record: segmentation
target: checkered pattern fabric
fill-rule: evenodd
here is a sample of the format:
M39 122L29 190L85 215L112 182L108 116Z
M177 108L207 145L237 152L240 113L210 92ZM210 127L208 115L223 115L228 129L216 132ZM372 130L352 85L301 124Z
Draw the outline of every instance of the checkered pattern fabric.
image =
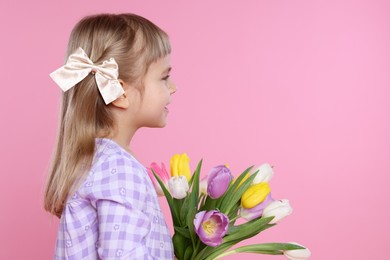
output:
M99 138L96 142L96 151L91 169L86 178L76 192L69 197L61 217L55 251L55 259L174 259L172 239L159 204L155 190L144 166L111 139Z

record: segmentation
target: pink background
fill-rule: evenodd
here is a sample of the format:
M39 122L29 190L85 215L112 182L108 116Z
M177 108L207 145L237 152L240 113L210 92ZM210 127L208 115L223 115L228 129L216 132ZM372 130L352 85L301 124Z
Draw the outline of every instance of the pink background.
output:
M163 1L89 1L4 1L0 2L1 49L1 127L0 131L1 151L0 212L0 259L52 259L58 220L49 216L42 208L42 194L48 166L55 139L59 106L60 90L47 75L62 65L69 33L77 21L83 16L100 12L133 12L149 18L170 34L173 50L172 54L173 78L179 88L170 107L169 124L164 130L144 129L135 136L133 146L142 162L148 165L151 161L168 162L173 153L188 152L193 168L201 158L205 158L203 176L215 164L228 163L236 176L251 164L271 163L275 168L275 176L270 185L275 198L289 198L295 212L275 227L250 240L251 243L296 241L310 248L315 259L385 259L390 238L389 182L390 164L390 7L389 1L254 1ZM161 203L168 217L167 204L162 198ZM266 256L261 259L284 259L279 256ZM246 259L257 259L257 255L248 254ZM225 259L238 259L237 255Z

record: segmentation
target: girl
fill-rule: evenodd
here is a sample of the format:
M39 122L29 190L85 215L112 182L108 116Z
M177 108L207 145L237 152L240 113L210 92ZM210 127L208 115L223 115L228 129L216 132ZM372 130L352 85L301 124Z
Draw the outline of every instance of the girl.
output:
M60 218L60 222L55 251L55 259L174 259L172 240L157 199L156 193L144 167L135 157L129 146L134 133L141 127L165 127L168 110L167 107L176 88L169 77L170 69L170 46L167 34L147 19L133 14L105 14L87 17L81 20L72 31L68 46L68 58L66 64L50 75L63 90L61 117L55 156L45 192L44 206L46 210Z

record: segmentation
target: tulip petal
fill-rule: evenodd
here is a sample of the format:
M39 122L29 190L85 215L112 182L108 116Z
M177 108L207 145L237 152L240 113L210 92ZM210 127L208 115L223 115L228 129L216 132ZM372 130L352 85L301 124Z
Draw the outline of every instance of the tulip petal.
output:
M186 153L183 153L179 158L178 170L178 174L181 175L185 176L187 179L187 181L189 181L191 177L191 173L189 165L190 160Z
M207 195L207 180L208 176L204 177L200 182L199 187L200 193Z
M267 206L263 211L263 217L268 217L273 216L275 217L271 220L270 224L274 224L278 222L284 218L292 213L292 209L287 199L282 199L284 200L278 200L274 201Z
M265 163L261 165L257 168L257 172L258 171L255 178L252 183L253 184L257 184L263 182L269 182L272 178L274 174L273 169L273 168L270 164L266 163Z
M147 168L147 172L152 182L157 194L160 196L164 196L164 193L160 185L154 175L152 171L153 170L159 177L165 185L166 187L169 179L169 175L168 175L164 164L162 162L161 167L157 164L158 163L153 162L150 167L151 168Z
M171 174L172 178L174 176L178 176L178 167L179 159L180 155L178 154L176 154L172 156L170 162L170 166Z
M262 183L256 184L249 187L243 194L241 198L241 203L242 207L247 208L252 208L264 201L270 192L270 188L268 184L269 183L263 182Z

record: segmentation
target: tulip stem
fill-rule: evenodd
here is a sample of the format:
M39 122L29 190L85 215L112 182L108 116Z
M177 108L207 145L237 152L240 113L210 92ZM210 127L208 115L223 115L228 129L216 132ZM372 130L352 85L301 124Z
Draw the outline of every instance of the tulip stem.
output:
M230 223L234 221L240 217L240 214L237 215L228 222Z
M200 243L200 239L198 239L196 243L195 249L194 249L192 257L196 257L196 256L198 252L197 252L199 248Z
M206 195L202 194L201 195L199 200L200 204L199 202L199 208L203 206L204 204Z
M228 251L223 253L215 258L216 259L214 260L219 259L221 258L232 254L239 253L234 250L230 250L232 251Z

